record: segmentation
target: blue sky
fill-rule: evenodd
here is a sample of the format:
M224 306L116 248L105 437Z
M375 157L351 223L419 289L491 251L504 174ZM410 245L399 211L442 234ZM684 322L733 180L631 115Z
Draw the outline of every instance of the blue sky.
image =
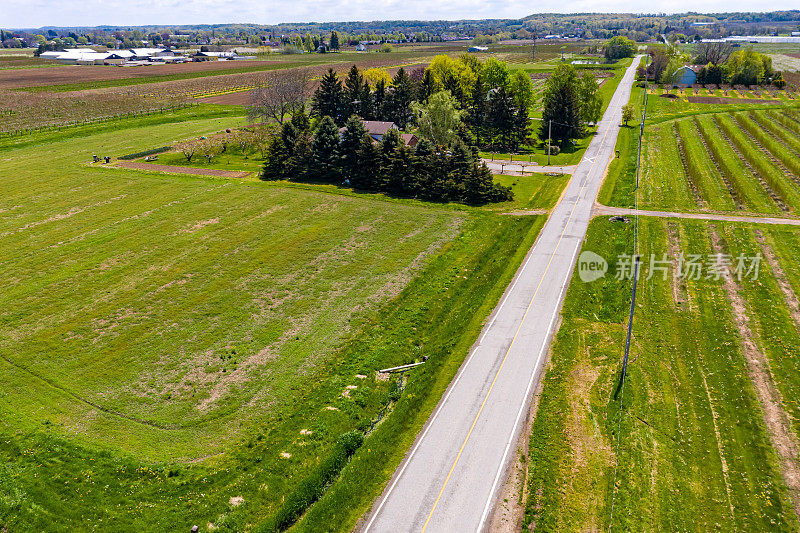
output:
M541 0L536 2L515 0L203 0L0 0L0 27L10 28L49 26L144 25L162 25L248 22L266 24L285 22L414 19L428 20L447 19L517 18L537 12L681 12L699 9L697 1L641 0L578 0L565 3L557 0ZM753 10L754 3L741 0L711 0L702 2L702 10L706 12L737 11ZM758 7L778 10L798 8L797 1L774 0Z

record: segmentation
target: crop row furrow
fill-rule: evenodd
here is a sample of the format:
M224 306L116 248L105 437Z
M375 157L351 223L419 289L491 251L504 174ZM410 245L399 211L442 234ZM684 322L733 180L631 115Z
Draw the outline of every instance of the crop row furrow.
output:
M733 173L726 163L726 160L721 153L718 146L710 139L706 130L696 119L693 120L695 128L699 134L698 136L703 146L717 170L719 175L732 198L737 209L741 210L745 208L743 200L744 196L736 183L732 178Z
M703 208L705 204L704 200L698 188L696 181L701 174L700 170L694 166L695 161L692 159L692 163L689 162L689 158L686 149L683 138L679 131L677 121L673 125L673 130L677 143L679 158L683 167L685 177L689 188L696 203L699 207Z
M730 116L739 127L750 135L750 141L777 167L796 184L800 185L800 163L796 158L790 157L786 157L786 146L777 141L766 133L764 129L759 127L746 117L736 114ZM786 165L790 165L795 168L790 168ZM775 154L781 154L780 158Z
M789 211L789 207L773 187L777 183L773 180L769 180L774 183L768 183L769 174L765 172L763 168L755 169L753 159L744 154L749 153L747 148L730 125L730 124L721 120L715 116L713 121L722 136L728 144L728 145L746 167L750 174L754 176L768 195L782 211Z
M771 117L759 112L751 112L750 117L758 126L764 129L768 134L793 153L793 157L800 159L800 135L794 134L777 124L776 121L770 120Z

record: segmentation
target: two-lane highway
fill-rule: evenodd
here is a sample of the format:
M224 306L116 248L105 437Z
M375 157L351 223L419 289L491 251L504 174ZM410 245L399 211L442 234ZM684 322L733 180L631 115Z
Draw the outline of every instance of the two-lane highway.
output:
M539 236L458 373L405 459L364 523L363 532L404 532L409 531L454 532L482 531L486 526L521 431L521 424L530 405L532 393L541 373L568 283L591 217L592 208L605 171L612 157L621 118L621 107L628 101L640 56L636 57L620 83L581 162L575 171L560 202L553 211Z

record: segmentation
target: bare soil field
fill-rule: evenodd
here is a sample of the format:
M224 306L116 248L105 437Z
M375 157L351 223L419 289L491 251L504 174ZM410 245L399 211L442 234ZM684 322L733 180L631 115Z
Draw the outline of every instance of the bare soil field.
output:
M180 74L196 72L207 72L248 67L268 66L283 63L283 61L212 61L204 62L167 65L157 65L129 67L68 65L55 68L8 69L0 71L0 88L12 88L34 87L81 82L88 82Z
M758 99L718 97L704 96L688 96L687 99L690 103L723 104L778 104L783 103L779 100L762 100ZM664 96L672 96L670 95L661 95Z
M242 172L190 167L184 167L169 165L151 164L134 161L119 161L116 166L133 169L162 172L176 174L186 174L233 178L241 178L249 176L251 172Z

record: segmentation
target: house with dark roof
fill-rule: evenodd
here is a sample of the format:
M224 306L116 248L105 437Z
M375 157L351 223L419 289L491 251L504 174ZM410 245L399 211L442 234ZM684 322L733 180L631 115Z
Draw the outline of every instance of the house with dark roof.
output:
M371 121L365 120L363 123L367 133L372 137L375 142L380 142L385 134L387 134L391 129L398 130L397 126L393 122L387 121ZM400 136L406 145L413 148L418 144L419 140L414 134L401 133ZM346 128L340 128L340 133L343 133Z

